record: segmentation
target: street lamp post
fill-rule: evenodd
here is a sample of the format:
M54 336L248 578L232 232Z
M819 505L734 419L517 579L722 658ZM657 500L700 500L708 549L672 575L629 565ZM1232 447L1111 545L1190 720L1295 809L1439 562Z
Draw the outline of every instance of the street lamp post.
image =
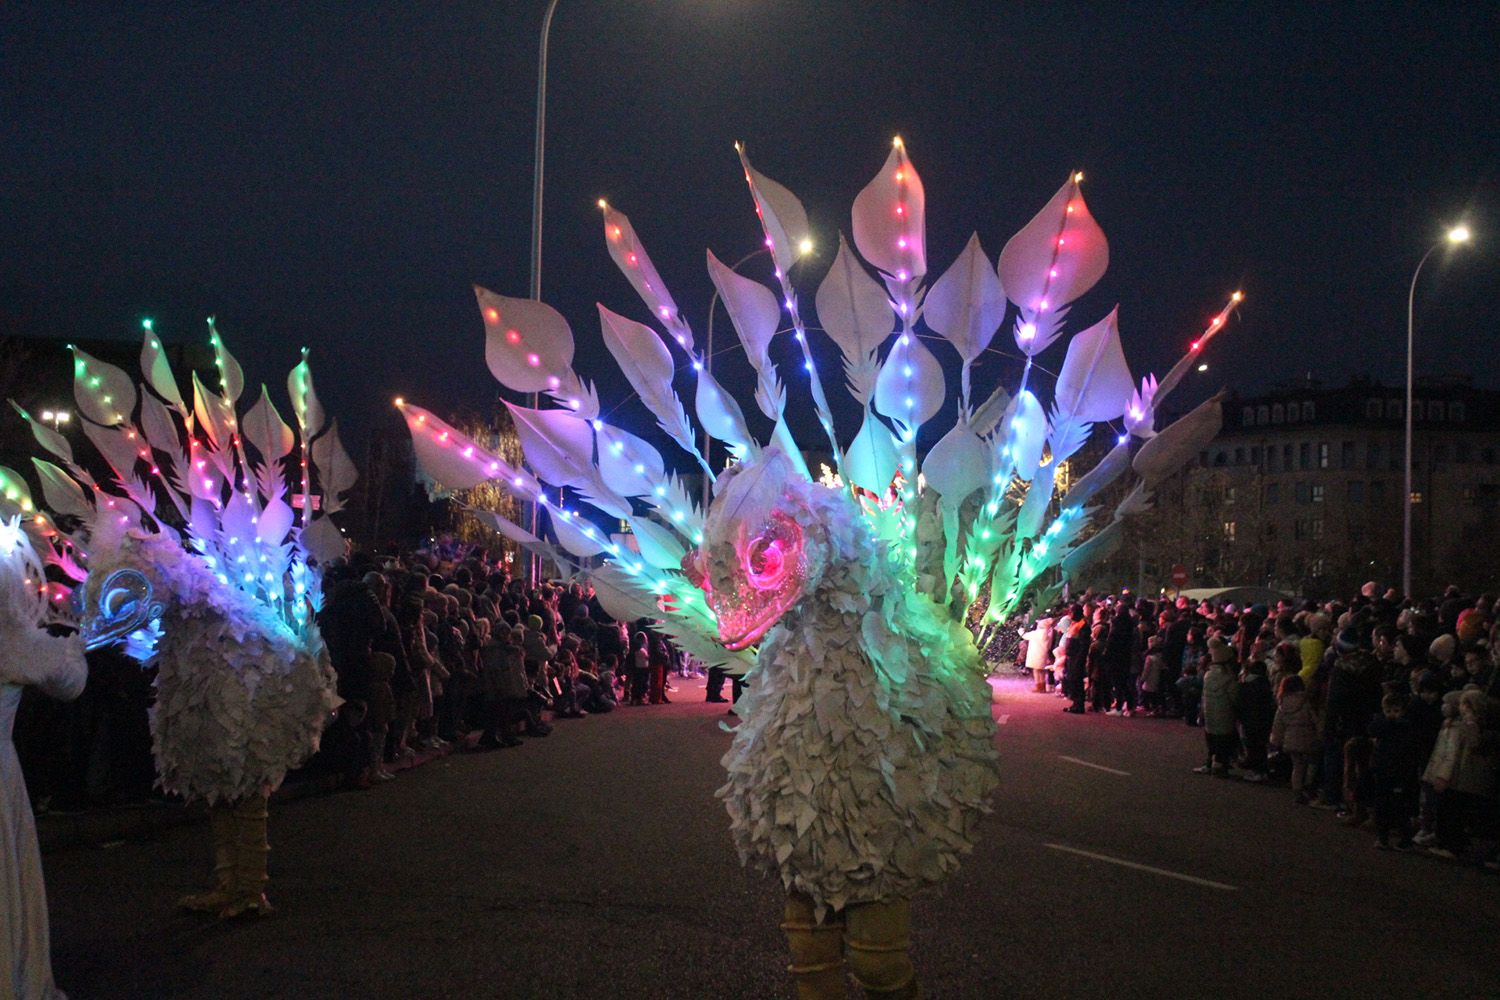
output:
M1464 226L1458 226L1449 230L1442 239L1435 241L1421 258L1413 274L1409 290L1405 412L1403 527L1402 591L1406 599L1412 597L1413 427L1414 343L1414 299L1418 278L1429 257L1441 246L1462 244L1469 240L1471 232Z
M550 29L559 0L549 0L544 12L540 35L535 126L530 275L529 293L532 300L541 301L544 180L547 76ZM539 532L539 512L535 502L530 502L530 529L533 536ZM530 578L535 582L539 576L540 558L533 553L528 560ZM533 392L528 405L534 410L539 406L539 395Z

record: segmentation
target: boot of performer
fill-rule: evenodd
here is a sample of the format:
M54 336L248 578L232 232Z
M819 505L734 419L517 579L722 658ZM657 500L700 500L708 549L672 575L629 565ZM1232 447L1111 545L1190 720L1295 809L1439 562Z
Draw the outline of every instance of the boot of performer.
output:
M221 802L209 807L209 820L214 852L214 888L206 892L184 896L178 902L179 908L199 912L214 912L229 903L233 893L233 883L235 864L233 807L227 803Z
M798 1000L843 1000L847 995L844 955L844 926L841 916L829 912L821 923L816 919L815 906L810 896L795 892L788 895L782 928L786 935L792 960L788 968L795 980Z
M221 918L230 918L245 914L269 915L273 910L265 894L265 887L268 882L267 794L262 793L249 795L235 804L233 812L234 850L233 885L231 899L218 911Z
M849 969L869 1000L915 1000L919 996L914 967L909 956L910 940L910 904L907 898L873 903L850 905L846 911L847 936L846 943Z

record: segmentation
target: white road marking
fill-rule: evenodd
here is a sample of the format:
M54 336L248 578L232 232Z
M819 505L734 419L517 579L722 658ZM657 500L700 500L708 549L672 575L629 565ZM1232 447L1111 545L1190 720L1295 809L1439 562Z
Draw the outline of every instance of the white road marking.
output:
M1047 843L1042 846L1052 849L1131 869L1150 873L1226 892L1238 891L1239 887L1182 873L1176 872L1055 843Z
M1059 759L1080 765L1120 776L1130 776L1129 772L1101 765L1070 756L1064 755L1059 755Z
M998 717L997 724L1002 725L1007 724L1010 718L1010 714L1003 714Z

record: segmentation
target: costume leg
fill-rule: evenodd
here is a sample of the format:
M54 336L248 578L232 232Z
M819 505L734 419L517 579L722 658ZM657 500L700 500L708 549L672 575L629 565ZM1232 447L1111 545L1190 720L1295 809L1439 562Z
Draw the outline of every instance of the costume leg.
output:
M847 996L843 950L844 942L844 923L840 915L829 912L821 923L815 919L815 907L811 898L805 894L793 892L788 895L782 927L786 935L792 960L788 970L795 976L798 1000L836 1000Z
M846 911L847 929L847 953L850 970L870 1000L914 1000L919 996L914 967L908 953L910 945L910 903L906 898L892 901L850 905Z
M179 908L201 912L213 912L228 903L233 891L233 874L235 863L234 844L233 807L227 803L221 802L209 807L209 820L214 852L214 888L206 892L185 896L178 901Z
M268 880L267 865L269 850L267 839L267 795L263 793L246 797L235 804L233 814L234 846L233 897L221 910L219 916L227 918L246 913L268 914L273 912L264 892Z

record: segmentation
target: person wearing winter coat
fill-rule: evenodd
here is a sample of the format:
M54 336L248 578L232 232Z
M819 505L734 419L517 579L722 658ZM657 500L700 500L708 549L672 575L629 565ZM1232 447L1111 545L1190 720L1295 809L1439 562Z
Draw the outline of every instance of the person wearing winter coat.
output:
M1421 737L1407 717L1407 699L1398 693L1383 696L1381 713L1373 717L1368 730L1372 745L1370 765L1373 806L1378 838L1376 848L1408 850L1412 845L1410 824L1417 811L1419 786ZM1390 839L1393 832L1398 836L1397 844L1392 845Z
M1047 616L1038 619L1033 627L1020 637L1027 642L1026 657L1026 668L1033 674L1035 692L1042 693L1046 691L1046 671L1053 630L1053 618Z
M513 640L512 630L502 623L495 626L487 642L480 650L480 683L486 711L486 726L479 742L480 747L515 747L521 744L516 732L518 722L525 714L529 688L522 647Z
M1143 710L1149 715L1161 715L1166 710L1163 694L1165 667L1165 656L1163 652L1163 636L1159 632L1148 639L1147 651L1140 677L1141 698Z
M1298 804L1307 804L1310 800L1306 787L1308 763L1320 747L1319 722L1308 697L1301 675L1294 673L1283 677L1278 693L1278 706L1273 722L1270 740L1271 745L1287 754L1292 763L1291 786Z
M1480 718L1485 709L1486 694L1476 687L1461 692L1450 692L1444 696L1444 712L1448 717L1423 775L1423 780L1430 784L1436 796L1434 805L1437 845L1431 849L1432 853L1452 860L1468 849L1468 825L1495 794L1496 778L1493 758L1483 753Z
M1083 714L1085 710L1085 689L1088 656L1091 637L1088 624L1081 605L1073 605L1070 615L1071 620L1066 633L1066 645L1064 653L1064 687L1071 704L1064 710L1073 714Z
M1207 759L1204 765L1196 769L1197 773L1230 774L1238 742L1236 732L1236 708L1239 693L1238 670L1233 649L1217 635L1209 640L1209 669L1203 680L1202 713L1207 749Z
M1243 766L1246 772L1244 778L1252 783L1266 780L1267 764L1267 750L1277 704L1267 676L1266 666L1263 661L1251 661L1245 667L1241 680L1236 711L1244 746Z
M1381 711L1381 668L1372 651L1363 647L1362 638L1352 627L1339 632L1335 645L1336 658L1329 675L1324 702L1323 720L1324 724L1323 801L1332 804L1345 804L1352 825L1360 825L1367 817L1367 810L1358 802L1368 753L1366 731L1371 718Z

